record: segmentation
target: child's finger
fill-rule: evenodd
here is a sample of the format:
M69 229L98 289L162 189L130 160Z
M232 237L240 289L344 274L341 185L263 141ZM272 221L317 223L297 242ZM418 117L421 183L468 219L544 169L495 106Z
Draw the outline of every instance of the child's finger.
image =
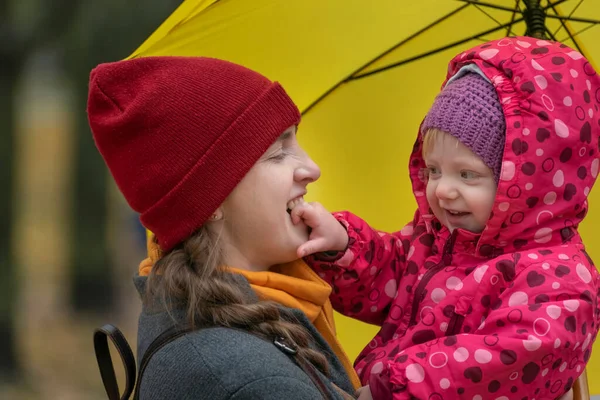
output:
M304 203L296 205L292 210L291 208L290 214L293 224L297 224L301 221L302 217L301 217L304 211L304 207L305 207Z
M297 251L297 254L299 258L305 257L310 255L328 250L327 245L327 239L323 237L318 238L310 240L300 246Z
M291 216L293 224L297 224L304 220L305 223L310 226L307 220L315 219L314 218L315 211L313 206L308 203L301 203L293 208L291 211Z

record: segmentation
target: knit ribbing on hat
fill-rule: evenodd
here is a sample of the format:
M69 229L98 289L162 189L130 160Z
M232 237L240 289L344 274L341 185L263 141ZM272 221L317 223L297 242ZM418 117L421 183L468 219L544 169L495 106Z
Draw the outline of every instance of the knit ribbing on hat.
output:
M91 73L88 100L88 118L96 144L119 188L130 206L139 213L143 225L154 233L163 251L168 251L197 231L233 190L255 163L286 129L299 123L301 113L280 85L251 70L226 61L201 57L148 57L98 65Z
M451 134L483 160L486 165L493 171L496 181L498 181L501 169L505 137L506 123L500 102L494 86L479 75L471 72L449 83L437 96L422 125L423 134L432 129L437 129Z

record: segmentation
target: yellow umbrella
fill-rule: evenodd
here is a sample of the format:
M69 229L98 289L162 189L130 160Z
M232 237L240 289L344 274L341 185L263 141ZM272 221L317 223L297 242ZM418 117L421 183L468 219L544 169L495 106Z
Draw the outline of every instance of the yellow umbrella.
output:
M412 217L416 206L408 177L407 162L419 124L443 81L447 63L453 55L480 42L516 34L545 35L578 49L593 62L600 59L600 28L600 0L487 0L424 0L414 1L382 0L371 2L355 0L186 0L130 57L161 55L185 55L217 57L245 65L281 82L304 113L300 141L323 169L323 178L311 187L309 197L320 201L331 210L348 209L360 215L377 228L390 231L398 229ZM353 359L376 332L376 328L337 315L339 337ZM592 227L600 223L600 196L597 189L592 195L590 212L581 230L593 258L600 261L600 246L594 245ZM588 376L600 376L600 344L596 344L588 369ZM591 380L591 392L600 394L600 382Z

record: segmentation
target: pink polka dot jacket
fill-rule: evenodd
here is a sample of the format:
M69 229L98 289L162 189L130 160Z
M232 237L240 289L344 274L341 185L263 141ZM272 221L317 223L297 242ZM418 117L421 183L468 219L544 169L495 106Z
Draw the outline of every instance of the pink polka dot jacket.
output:
M476 64L496 87L506 120L506 140L498 189L492 214L484 231L480 235L457 229L452 234L431 215L425 196L425 183L418 173L425 167L421 154L421 141L418 137L410 160L410 174L418 208L412 222L393 234L376 231L359 218L347 212L334 214L347 228L351 242L346 252L329 259L323 253L307 260L334 289L331 298L335 308L343 314L382 327L354 364L363 384L370 384L374 399L554 399L567 392L585 367L600 325L599 293L600 277L576 229L588 211L587 197L599 172L600 78L582 54L558 43L517 36L487 43L456 56L449 64L447 80L466 64Z

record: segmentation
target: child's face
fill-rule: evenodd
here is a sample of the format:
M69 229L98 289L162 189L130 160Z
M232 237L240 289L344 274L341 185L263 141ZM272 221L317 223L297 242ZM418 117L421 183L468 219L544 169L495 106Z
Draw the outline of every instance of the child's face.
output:
M456 227L473 232L482 232L489 218L493 205L497 187L492 170L484 162L467 147L452 136L446 133L440 132L434 139L424 153L424 159L427 166L428 181L426 191L428 202L436 218L452 232Z

